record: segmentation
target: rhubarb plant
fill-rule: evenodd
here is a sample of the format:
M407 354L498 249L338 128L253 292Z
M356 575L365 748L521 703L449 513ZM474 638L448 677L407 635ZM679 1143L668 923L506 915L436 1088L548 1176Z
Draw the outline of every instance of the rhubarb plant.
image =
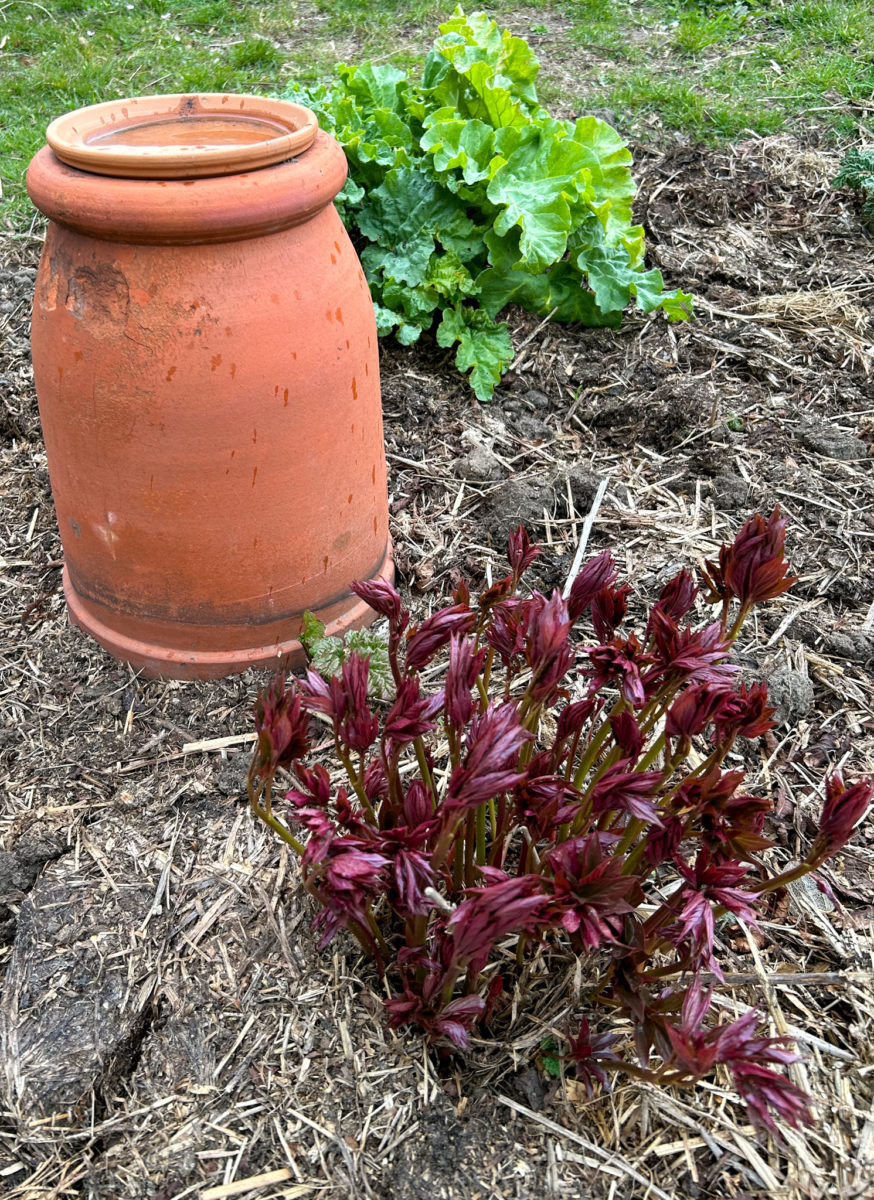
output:
M678 290L666 291L660 271L644 267L644 230L632 220L633 183L630 152L612 127L590 115L573 121L553 118L538 102L535 85L539 64L525 41L502 30L482 12L467 16L460 9L443 25L418 79L387 64L339 65L336 82L308 89L293 86L285 96L311 108L346 151L351 174L339 200L340 211L359 249L376 308L378 331L409 345L433 327L438 345L456 348L456 364L481 400L488 400L515 353L507 325L496 319L511 302L544 317L590 325L619 325L623 310L633 302L644 312L662 309L672 321L689 318L691 298Z
M589 559L564 597L524 591L523 575L538 553L521 527L509 537L509 572L476 599L459 583L449 604L414 626L398 592L388 582L356 582L353 589L388 623L389 696L381 704L368 696L370 660L349 652L331 678L310 667L302 682L278 676L256 701L257 744L247 780L252 811L299 854L302 883L315 902L323 947L343 929L355 937L390 985L385 1014L391 1027L417 1027L444 1053L463 1051L476 1031L500 1039L523 992L527 961L537 953L585 959L592 984L579 1022L553 1056L573 1070L590 1094L617 1073L684 1087L726 1070L760 1132L809 1121L809 1101L780 1069L798 1058L782 1038L767 1035L757 1012L722 1022L710 1008L713 989L723 977L716 922L737 918L753 930L767 894L813 870L843 847L870 804L874 782L828 777L818 833L799 861L776 869L764 825L773 800L746 789L743 771L725 761L739 738L759 738L774 725L765 685L739 682L731 646L754 607L784 593L793 582L784 553L785 521L776 509L769 519L755 515L702 571L700 586L686 569L666 584L638 629L627 629L629 586L620 582L609 550ZM333 731L333 755L311 762L310 720L316 713Z

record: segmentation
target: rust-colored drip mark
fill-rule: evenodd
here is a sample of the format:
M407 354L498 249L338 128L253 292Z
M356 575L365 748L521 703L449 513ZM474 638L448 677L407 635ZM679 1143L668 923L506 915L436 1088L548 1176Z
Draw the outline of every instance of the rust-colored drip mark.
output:
M334 319L332 311L330 309L326 309L326 319L330 324Z
M81 361L83 357L83 352L76 350L74 353L74 361L77 362Z
M258 471L258 466L254 466L253 472L252 487L254 488L257 475Z
M153 485L154 477L153 473L150 477L149 490L153 490Z
M342 252L341 247L337 241L333 243L336 250L338 257Z
M289 402L289 389L285 387L284 392L284 407L287 407Z
M330 257L332 265L336 265L337 261L337 260L336 256L332 253L331 252Z
M378 532L377 531L377 517L375 516L373 520L373 525L374 533Z
M335 311L335 315L337 320L340 324L343 324L343 320L341 308L339 306Z
M225 328L225 336L229 337L232 336L232 329L230 326L226 327Z
M351 432L353 435L355 430L355 426L354 422L351 426Z
M257 444L257 429L253 429L253 439L252 437L253 444Z
M234 450L232 450L230 454L231 459L233 459L235 456L236 451Z
M293 351L292 352L292 359L295 360L297 359L297 353Z
M350 349L351 345L350 340L346 338L346 346L347 350Z
M351 504L353 500L353 495L351 492L348 496L348 498L347 503Z
M375 484L375 478L376 472L375 465L374 463L372 470L372 483Z
M253 539L253 549L257 549L259 540L257 536L256 535Z
M353 377L352 382L352 393L353 399L357 399L358 395L357 385L357 381L355 377Z
M59 366L57 369L58 371L58 375L59 383L63 378L63 367Z
M231 379L235 379L236 368L236 364L232 363L230 367L230 373Z
M324 558L324 571L327 572L329 560L327 554Z
M276 385L274 389L274 396L278 398L279 390L279 385Z
M366 376L369 376L369 363L365 362L365 372Z
M166 381L171 383L173 375L177 372L177 366L173 366L169 368L166 377Z
M214 373L221 364L223 355L219 354L211 357L211 368Z

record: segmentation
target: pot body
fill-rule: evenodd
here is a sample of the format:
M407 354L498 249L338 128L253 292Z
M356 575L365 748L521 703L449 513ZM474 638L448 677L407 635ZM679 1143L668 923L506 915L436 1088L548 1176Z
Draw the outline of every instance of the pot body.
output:
M283 659L294 665L303 658L298 638L302 614L309 609L334 632L365 623L373 614L349 590L350 580L391 576L387 499L375 322L367 282L332 200L346 172L322 133L323 168L308 192L298 171L295 208L277 172L294 178L294 162L236 177L192 181L107 180L64 166L46 149L34 160L28 182L36 205L52 217L36 284L32 340L36 387L65 561L64 583L70 616L110 652L155 676L208 678Z

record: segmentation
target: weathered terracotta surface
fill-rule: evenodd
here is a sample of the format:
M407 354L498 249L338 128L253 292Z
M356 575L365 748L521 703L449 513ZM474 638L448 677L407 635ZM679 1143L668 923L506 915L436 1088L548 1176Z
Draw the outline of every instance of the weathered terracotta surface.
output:
M66 566L64 580L70 616L112 653L153 675L211 678L286 655L298 662L300 616L309 608L334 631L365 622L372 615L349 590L350 580L390 574L387 501L375 323L366 279L331 200L345 179L346 161L336 142L320 131L311 149L292 161L239 175L174 181L106 178L67 167L46 147L35 157L27 176L31 198L51 219L36 286L33 327L33 367Z

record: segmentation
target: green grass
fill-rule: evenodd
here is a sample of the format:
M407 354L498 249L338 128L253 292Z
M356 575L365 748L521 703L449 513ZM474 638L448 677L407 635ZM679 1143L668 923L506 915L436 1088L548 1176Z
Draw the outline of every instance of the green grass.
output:
M588 105L613 108L623 129L646 137L647 129L677 130L713 145L751 132L762 136L783 129L817 126L826 141L845 140L853 135L874 92L874 7L869 0L835 0L829 3L770 0L713 0L709 3L692 0L640 0L636 3L615 4L598 28L579 20L574 35L582 46L617 32L644 53L639 66L631 55L614 63L601 79L597 94L585 93Z
M546 64L541 91L546 101L576 110L612 108L624 133L658 138L673 129L714 144L744 135L815 125L827 140L851 138L874 92L874 4L869 0L709 0L531 0L522 8L511 0L499 0L488 7L498 16L513 14L517 28L528 30ZM17 226L31 217L22 182L27 162L43 142L47 122L66 110L114 97L160 91L280 91L292 80L304 82L329 75L340 57L388 59L407 67L421 60L452 0L163 0L0 0L0 107L6 127L0 135L0 177L4 192L3 224ZM596 62L580 79L577 95L567 94L567 65L579 51L581 63ZM560 59L563 40L565 80L549 84L550 56Z

